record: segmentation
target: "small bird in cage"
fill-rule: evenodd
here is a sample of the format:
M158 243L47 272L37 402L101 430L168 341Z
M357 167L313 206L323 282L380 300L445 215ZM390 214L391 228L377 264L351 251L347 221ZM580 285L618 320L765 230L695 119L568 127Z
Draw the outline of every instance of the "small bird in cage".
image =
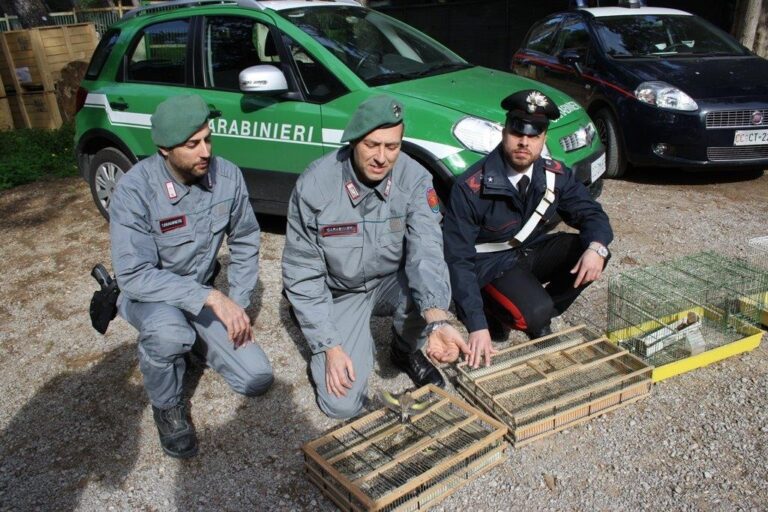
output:
M675 327L678 332L688 327L693 325L700 320L699 319L698 315L692 311L689 311L687 314L686 319Z
M405 391L400 396L395 396L387 391L382 391L381 394L382 400L388 408L399 414L401 423L405 423L408 422L411 416L416 413L425 410L429 403L424 402L420 402L415 399L409 391Z

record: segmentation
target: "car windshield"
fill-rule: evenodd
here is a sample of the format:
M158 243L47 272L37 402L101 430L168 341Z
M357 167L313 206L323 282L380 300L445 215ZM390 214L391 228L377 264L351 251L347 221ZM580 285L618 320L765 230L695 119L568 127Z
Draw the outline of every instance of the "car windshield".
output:
M452 52L411 27L398 21L374 11L358 7L340 7L336 6L287 9L279 11L281 15L315 39L343 62L359 77L369 85L379 85L439 74L471 67L467 62Z
M595 20L595 25L604 50L607 55L616 58L645 57L737 56L749 54L745 49L723 32L700 18L686 15L638 15L634 16L601 17Z

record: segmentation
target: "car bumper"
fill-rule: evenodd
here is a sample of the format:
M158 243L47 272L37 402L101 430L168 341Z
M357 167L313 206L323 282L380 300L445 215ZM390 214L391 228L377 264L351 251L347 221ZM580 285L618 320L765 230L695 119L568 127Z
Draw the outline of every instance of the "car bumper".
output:
M624 143L628 161L634 165L694 168L714 168L733 167L768 168L768 144L738 145L734 144L737 131L747 131L768 130L768 121L757 125L728 122L726 113L763 111L768 114L768 105L764 103L733 104L701 107L697 112L676 112L658 109L635 101L626 103L620 114L624 131ZM721 120L712 123L714 117ZM710 127L707 126L708 114Z
M606 168L605 150L601 149L586 158L574 163L571 168L575 175L576 179L587 186L593 198L597 198L601 193L603 184L601 178Z

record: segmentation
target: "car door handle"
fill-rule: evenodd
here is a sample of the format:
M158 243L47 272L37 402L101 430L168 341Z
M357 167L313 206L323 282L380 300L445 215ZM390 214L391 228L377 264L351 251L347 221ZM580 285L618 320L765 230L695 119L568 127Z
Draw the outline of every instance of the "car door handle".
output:
M110 101L109 104L112 109L117 110L123 111L128 109L128 105L126 102L122 101Z

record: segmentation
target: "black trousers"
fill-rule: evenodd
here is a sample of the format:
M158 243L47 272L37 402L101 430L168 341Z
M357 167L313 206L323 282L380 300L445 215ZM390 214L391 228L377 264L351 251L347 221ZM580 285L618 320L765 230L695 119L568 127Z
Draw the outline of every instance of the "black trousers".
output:
M583 284L577 288L573 286L576 275L569 273L584 252L580 238L577 234L559 233L529 247L521 249L521 256L516 266L497 277L482 289L486 315L490 325L495 324L494 319L509 328L535 333L550 325L551 318L563 313L589 284Z

